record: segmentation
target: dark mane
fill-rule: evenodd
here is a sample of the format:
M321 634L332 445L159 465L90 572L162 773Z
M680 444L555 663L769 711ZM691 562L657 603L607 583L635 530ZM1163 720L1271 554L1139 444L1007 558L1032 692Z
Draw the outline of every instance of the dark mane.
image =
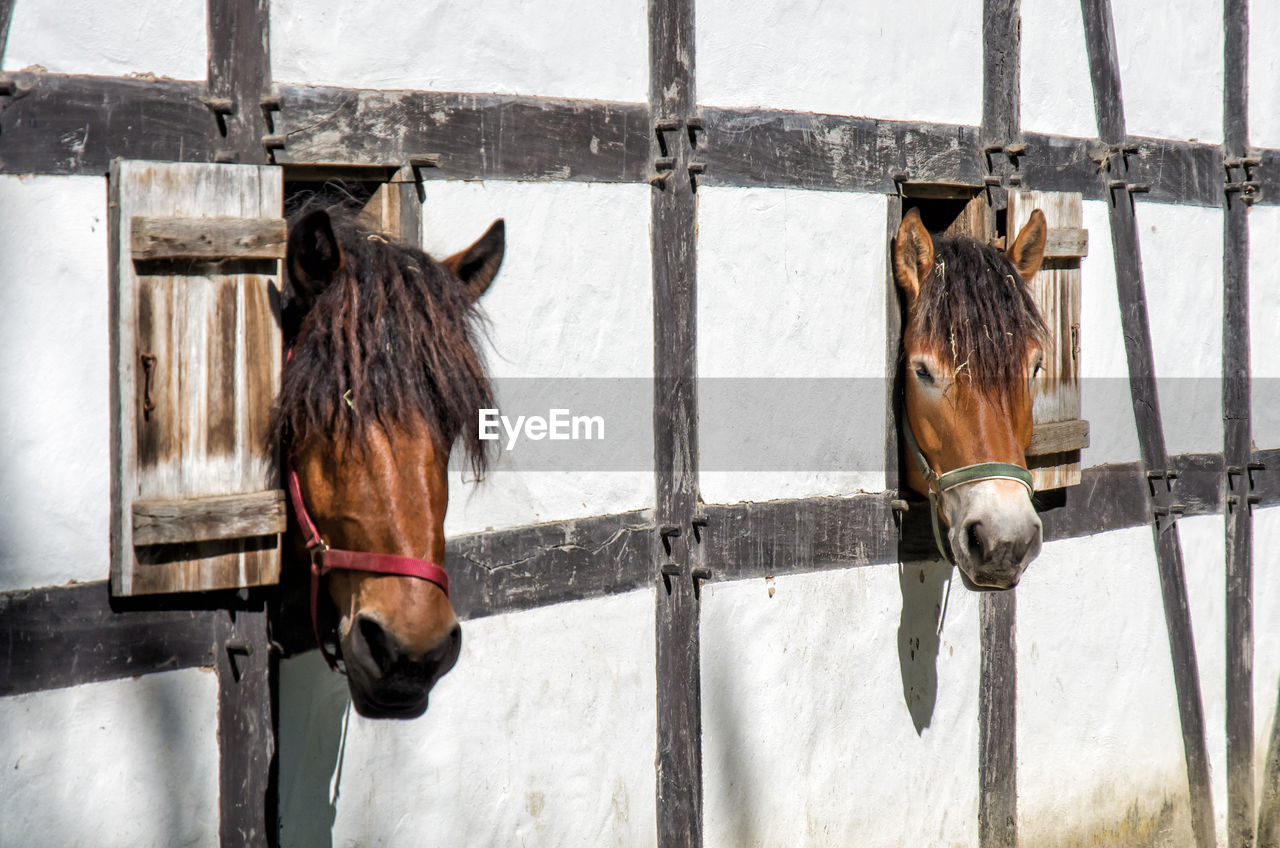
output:
M422 251L400 244L359 224L352 209L327 208L345 263L304 317L290 316L290 309L297 310L295 292L285 284L286 342L293 352L284 368L276 413L278 432L289 444L324 438L358 451L371 424L384 428L426 424L440 449L447 451L461 437L470 463L478 475L487 465L486 443L478 439L477 409L496 406L483 363L475 348L479 314L468 289L451 272ZM290 217L292 223L314 207L301 210Z
M959 376L966 375L982 392L999 397L1023 380L1024 358L1030 342L1043 342L1047 330L1030 292L1007 257L993 247L968 238L936 238L934 266L924 281L912 311L922 341Z

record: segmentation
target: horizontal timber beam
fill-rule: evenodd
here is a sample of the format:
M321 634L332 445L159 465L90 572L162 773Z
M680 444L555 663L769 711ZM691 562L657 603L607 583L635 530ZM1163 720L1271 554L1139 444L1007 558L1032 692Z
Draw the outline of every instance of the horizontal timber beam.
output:
M217 594L113 603L105 582L0 593L0 696L182 668L214 665L218 626L214 612L227 604L226 596ZM644 511L550 523L455 537L448 542L446 564L451 572L454 606L460 618L470 619L636 590L651 584L652 513ZM703 529L711 580L745 579L936 557L925 503L913 500L898 529L893 518L892 492L854 496L706 506L707 524ZM1146 475L1139 462L1085 468L1081 485L1049 495L1055 502L1040 509L1046 542L1150 524ZM1177 494L1189 515L1221 514L1225 465L1220 453L1171 456ZM297 578L273 624L272 637L288 655L314 649L307 609L305 569L286 570L286 580ZM1255 453L1265 469L1251 472L1257 508L1280 506L1280 448ZM160 604L189 605L190 609L160 609Z
M283 85L271 99L274 129L270 140L276 164L400 166L413 161L424 179L562 180L643 183L651 177L650 129L646 104L488 94L375 90ZM985 174L978 127L761 109L702 108L706 145L698 151L705 168L698 181L706 185L897 193L902 180L983 187ZM112 157L174 161L216 161L225 146L215 106L202 83L15 72L10 96L0 87L0 173L104 174ZM1132 136L1127 176L1147 189L1143 201L1220 207L1223 203L1223 153L1217 145ZM1049 191L1079 191L1088 199L1104 199L1108 190L1102 165L1109 150L1099 140L1024 132L1016 170L1023 187ZM1280 149L1256 149L1257 204L1280 204Z

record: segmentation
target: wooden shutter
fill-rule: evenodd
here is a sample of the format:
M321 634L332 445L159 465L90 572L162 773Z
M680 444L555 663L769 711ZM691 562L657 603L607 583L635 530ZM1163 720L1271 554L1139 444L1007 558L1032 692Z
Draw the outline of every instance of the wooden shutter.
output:
M115 595L132 595L234 588L278 582L280 567L280 535L287 519L270 419L282 365L279 307L281 261L285 248L281 172L277 167L221 164L114 161L110 173L111 329L113 380L111 583Z
M1080 194L1010 190L1008 202L1008 237L1010 244L1036 207L1044 211L1049 229L1044 264L1029 285L1051 335L1044 351L1044 369L1033 411L1035 430L1026 458L1037 490L1053 489L1078 484L1081 479L1080 451L1089 444L1089 424L1081 419L1080 370L1081 261L1088 253L1088 232L1082 228L1082 198Z

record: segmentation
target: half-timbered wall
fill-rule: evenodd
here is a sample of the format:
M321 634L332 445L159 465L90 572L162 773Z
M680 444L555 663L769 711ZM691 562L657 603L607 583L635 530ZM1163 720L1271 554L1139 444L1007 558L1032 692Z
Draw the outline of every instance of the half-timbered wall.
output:
M1280 582L1274 573L1280 528L1280 286L1280 8L1261 0L1163 3L920 0L908 5L744 4L724 0L527 4L243 2L77 5L77 15L38 0L0 0L0 558L0 632L7 640L0 714L0 843L129 845L295 845L1089 845L1114 837L1139 845L1267 845L1280 838ZM496 216L507 219L507 259L484 303L492 324L486 349L501 400L546 384L549 407L620 396L633 428L624 457L601 471L504 457L481 485L454 471L446 530L465 647L421 720L371 723L350 711L344 683L306 647L306 623L272 634L284 654L269 677L264 592L134 605L108 602L107 164L112 157L422 167L422 245L439 255L469 244ZM886 262L903 180L1009 186L1011 173L1033 190L1081 192L1090 253L1082 264L1083 482L1045 510L1046 547L1009 602L968 593L932 555L919 507L895 521L896 429L884 378L893 371L898 327ZM1255 485L1228 471L1222 376L1240 354L1228 338L1247 327ZM1251 588L1227 590L1236 516L1253 493ZM1248 140L1262 164L1223 169L1241 143L1224 117L1234 82L1247 83ZM1234 220L1248 236L1247 306L1226 296ZM1245 214L1225 185L1249 178L1262 187ZM1147 475L1168 454L1174 492L1153 494ZM1028 142L1025 156L982 155L989 139ZM1224 22L1244 10L1249 37L1234 40ZM201 102L207 78L235 112ZM1247 733L1238 729L1244 679L1252 696ZM1159 396L1153 413L1141 376L1149 371ZM694 371L697 383L651 381ZM673 168L658 170L659 137ZM1126 136L1140 151L1107 150Z

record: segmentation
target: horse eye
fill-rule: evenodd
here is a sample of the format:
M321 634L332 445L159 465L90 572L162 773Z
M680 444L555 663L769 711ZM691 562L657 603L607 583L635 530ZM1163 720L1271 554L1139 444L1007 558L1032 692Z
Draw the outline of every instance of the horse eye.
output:
M1039 374L1043 369L1043 358L1041 357L1036 360L1033 370L1033 378L1039 375Z
M923 364L918 363L914 367L914 372L917 377L922 380L929 383L933 383L933 378L927 367Z

